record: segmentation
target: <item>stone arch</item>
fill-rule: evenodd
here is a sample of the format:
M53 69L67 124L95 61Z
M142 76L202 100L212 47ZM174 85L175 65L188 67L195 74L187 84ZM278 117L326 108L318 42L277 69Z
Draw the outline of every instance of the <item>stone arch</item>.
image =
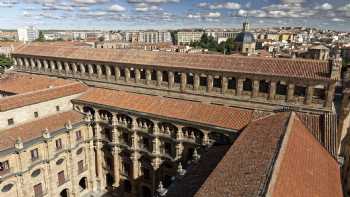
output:
M99 111L98 109L98 114L101 120L111 121L113 117L113 114L107 110L101 109Z
M119 113L116 115L116 117L119 123L125 125L129 127L131 126L132 122L133 119L129 116L125 114Z
M203 142L204 133L200 130L196 128L192 127L183 127L182 129L183 135L184 137L194 139L196 143L201 145Z
M151 119L144 118L140 117L142 118L138 118L136 119L138 127L142 129L146 129L150 131L152 131L154 127L154 125L153 121L149 120Z
M92 107L88 106L84 106L83 108L83 112L86 113L90 112L91 115L94 115L95 113L95 111Z
M159 132L160 132L171 136L175 138L176 138L176 133L178 132L178 128L173 124L168 122L160 122L159 124L158 122Z
M70 189L67 188L63 189L60 193L60 197L69 197L69 190Z

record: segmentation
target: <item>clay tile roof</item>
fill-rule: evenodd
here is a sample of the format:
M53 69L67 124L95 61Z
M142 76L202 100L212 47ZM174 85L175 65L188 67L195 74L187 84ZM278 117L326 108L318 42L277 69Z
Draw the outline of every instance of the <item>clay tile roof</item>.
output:
M0 91L17 94L30 92L39 90L46 89L50 86L50 87L54 87L75 83L75 81L62 79L40 75L26 74L13 72L15 73L11 73L5 74L3 78L0 78Z
M39 138L42 136L43 131L47 128L49 132L53 132L65 127L64 126L69 120L73 124L81 122L83 119L83 115L75 111L68 111L70 112L65 112L50 116L31 122L6 130L0 131L1 136L0 141L0 150L5 150L14 147L16 140L20 137L23 143L28 142L34 139Z
M258 196L261 188L267 179L272 162L278 149L277 145L282 138L286 130L290 114L288 113L283 113L264 118L253 122L246 127L238 138L230 148L226 154L207 179L195 196L200 197L208 197L219 196L228 197L234 196L245 197Z
M110 106L127 110L142 112L165 117L201 123L213 126L221 127L229 129L239 130L243 128L248 124L252 117L252 111L248 110L200 103L200 102L187 101L183 100L166 98L139 94L120 91L96 88L92 88L76 100L78 101L103 105Z
M289 77L308 79L330 80L330 75L327 61L306 60L298 59L264 58L260 57L244 57L217 55L199 54L189 54L165 52L158 52L135 50L96 49L92 48L67 47L59 46L41 46L25 46L14 51L14 56L21 55L45 57L80 60L89 60L103 62L126 64L134 64L156 66L175 68L181 68L200 69L218 71L225 71L239 73L245 73Z
M30 105L55 99L63 97L81 93L87 90L89 88L83 84L79 82L75 82L75 83L65 85L36 91L5 97L0 99L0 112L25 106Z
M292 197L296 196L301 197L315 196L322 197L343 197L341 182L340 171L340 166L321 144L317 141L300 120L296 117L291 129L292 130L287 140L287 144L284 148L280 163L279 167L275 170L277 175L275 183L271 187L271 193L273 197L283 196L286 197Z

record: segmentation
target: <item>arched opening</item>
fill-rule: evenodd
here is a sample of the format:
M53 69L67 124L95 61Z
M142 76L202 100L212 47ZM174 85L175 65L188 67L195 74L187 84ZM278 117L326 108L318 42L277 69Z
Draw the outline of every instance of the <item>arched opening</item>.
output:
M152 132L154 127L154 125L152 121L148 119L144 118L138 118L137 121L138 126L140 129L144 129L149 131Z
M109 173L107 174L106 175L106 183L108 187L112 187L114 182L114 177Z
M204 136L202 132L198 129L191 127L186 127L182 128L182 129L184 137L189 138L195 140L196 143L200 145L203 143L203 136Z
M69 194L68 189L65 189L60 192L60 197L69 197Z
M151 191L148 187L144 186L142 186L142 197L152 197L153 196Z
M269 83L265 80L260 80L259 83L259 92L264 93L269 93Z
M276 94L279 95L287 95L287 85L283 82L278 82L276 86Z
M244 79L246 80L243 82L243 91L252 91L252 80L247 78L248 79Z
M86 113L90 112L91 115L94 115L95 114L95 110L92 108L88 106L84 106L83 108L83 112Z
M88 178L85 177L81 178L79 182L80 190L81 191L85 191L83 190L87 189L87 179Z
M176 137L176 133L178 130L178 128L174 125L170 123L166 122L161 122L163 123L159 123L158 125L160 132L165 134L170 135L175 138Z
M233 78L229 78L228 83L228 89L234 90L235 88L236 90L236 79L232 77Z

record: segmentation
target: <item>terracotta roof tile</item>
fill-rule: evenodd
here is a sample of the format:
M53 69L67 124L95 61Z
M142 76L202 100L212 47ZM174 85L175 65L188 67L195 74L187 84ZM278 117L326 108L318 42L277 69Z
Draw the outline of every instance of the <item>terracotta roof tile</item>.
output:
M35 91L49 88L50 85L50 87L54 87L75 83L75 81L70 80L66 80L53 77L49 77L41 75L35 75L31 74L19 73L13 72L15 73L10 73L3 75L3 76L0 80L0 91L2 91L17 94Z
M123 109L147 113L160 116L196 122L231 129L239 130L245 127L251 119L253 111L249 110L213 105L196 102L174 99L131 93L120 91L96 88L92 88L79 98L76 100L85 102L105 105Z
M47 128L49 132L52 132L62 128L64 128L65 123L69 121L73 124L81 122L83 119L83 115L75 111L68 111L70 112L65 112L54 115L47 117L31 122L6 130L0 131L1 138L0 139L0 150L4 150L6 149L13 148L17 138L20 137L24 143L40 137L42 136L43 131Z
M219 71L223 71L279 76L300 78L317 79L325 80L330 79L329 67L327 61L305 60L298 59L296 60L291 59L271 58L247 57L225 56L221 55L195 54L188 54L165 52L158 52L135 50L96 49L90 48L69 47L57 46L26 46L18 49L13 53L16 55L27 55L47 57L83 60L90 60L102 62L117 63L124 64L122 63L167 67L201 69Z
M195 196L200 197L209 197L218 196L227 197L236 196L245 197L258 196L261 189L267 179L271 165L276 153L279 149L278 144L281 140L286 130L290 114L288 113L283 113L271 116L250 123L243 131L207 179Z
M75 82L75 83L65 85L57 87L40 90L12 96L5 97L0 99L0 112L21 107L51 100L63 97L81 93L87 90L89 88L83 84L79 82Z
M285 152L282 156L281 164L277 172L278 175L274 186L272 190L272 195L277 197L281 196L288 197L307 197L311 196L324 197L339 197L343 196L341 184L340 169L339 164L315 138L298 118L295 118L292 127L292 131L289 137L288 142L285 148Z

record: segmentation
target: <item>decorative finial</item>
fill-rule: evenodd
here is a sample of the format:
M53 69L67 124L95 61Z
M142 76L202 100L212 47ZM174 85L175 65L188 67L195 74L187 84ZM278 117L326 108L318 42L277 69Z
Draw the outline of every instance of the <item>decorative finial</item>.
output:
M177 172L178 172L180 176L184 176L186 172L187 171L183 169L181 162L180 161L178 167Z
M42 136L46 139L49 139L51 136L49 132L48 128L45 128L42 134L44 135Z
M165 196L167 194L168 190L164 188L164 187L161 181L160 181L157 191L157 192L159 195L160 196Z
M20 137L19 136L16 140L15 144L15 148L18 150L24 149L23 148L23 143Z
M69 121L65 124L65 128L68 130L72 129L72 124L70 120L67 120Z

